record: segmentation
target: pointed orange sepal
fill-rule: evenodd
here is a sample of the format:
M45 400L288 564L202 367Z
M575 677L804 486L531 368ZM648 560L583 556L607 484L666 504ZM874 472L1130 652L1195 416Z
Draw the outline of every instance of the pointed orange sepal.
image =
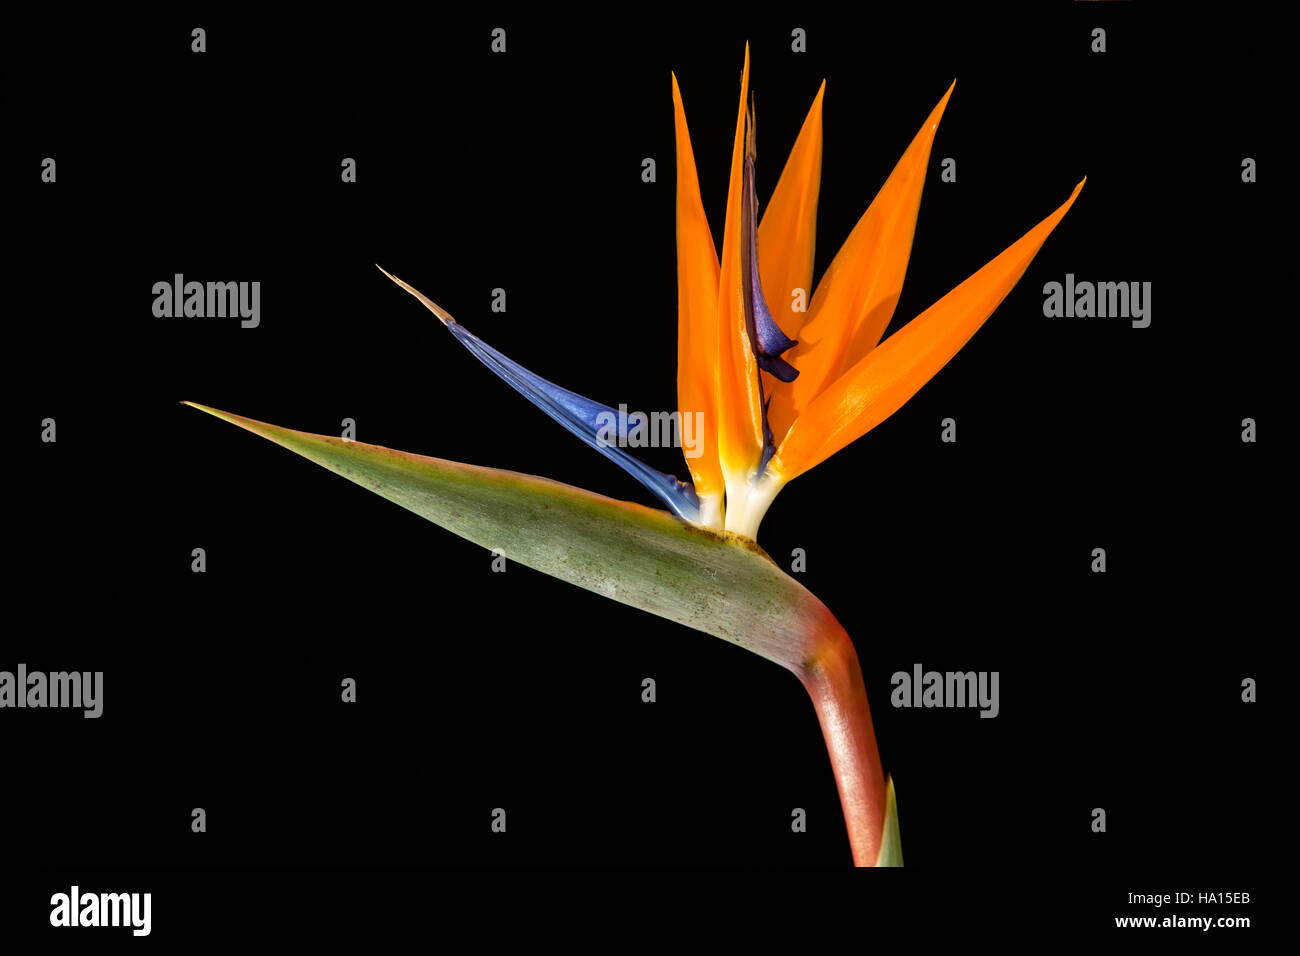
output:
M794 423L772 462L773 469L787 481L810 469L861 436L898 410L960 350L1016 284L1046 239L1074 203L1087 177L1076 186L1068 200L1011 246L856 363L810 404Z
M713 498L720 506L724 485L718 458L716 421L717 411L718 326L717 305L719 274L718 258L702 203L695 160L677 79L672 75L676 138L676 235L679 321L678 340L678 406L682 422L699 421L702 426L698 432L700 455L686 459L700 503Z
M800 342L786 357L801 373L793 383L774 392L770 415L772 431L779 442L791 425L831 382L875 347L890 321L899 298L910 255L927 167L938 124L955 86L955 79L921 128L833 260L814 293L806 322L796 337Z
M757 361L750 340L746 318L742 258L742 200L746 137L746 101L749 73L749 53L747 44L732 155L718 288L718 343L717 416L719 461L730 498L734 501L744 494L743 486L751 479L760 459L763 447L763 414Z
M822 159L822 109L825 87L824 80L816 95L759 224L758 243L760 275L767 304L778 326L788 336L796 339L808 313L814 262L816 221ZM801 311L795 311L796 290L801 290Z

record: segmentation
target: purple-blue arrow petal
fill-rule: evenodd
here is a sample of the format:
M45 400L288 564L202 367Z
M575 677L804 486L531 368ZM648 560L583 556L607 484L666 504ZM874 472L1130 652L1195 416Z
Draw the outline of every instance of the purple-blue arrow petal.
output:
M748 260L744 278L748 288L747 318L750 337L759 366L783 382L792 382L800 373L780 355L798 343L785 335L777 324L766 303L762 288L758 261L757 238L757 207L754 163L756 154L755 119L751 103L744 174L743 215L745 254Z
M742 201L743 246L742 251L742 280L746 292L746 322L750 340L759 368L783 382L792 382L800 373L780 355L796 344L779 328L766 303L762 288L757 251L757 207L754 164L756 155L755 117L752 100L748 117ZM762 475L776 450L767 415L769 399L763 398L763 384L760 376L758 385L762 402L764 448L755 474Z
M571 433L627 471L678 516L690 521L699 521L699 501L692 485L645 465L621 447L626 442L629 416L555 384L533 373L480 339L457 322L445 311L405 282L385 271L386 275L413 295L434 312L458 341L499 377Z
M777 324L765 301L759 270L757 249L756 202L754 195L754 165L752 157L746 159L745 177L750 194L746 241L749 248L749 259L750 297L752 324L750 331L758 366L783 382L791 382L799 375L798 371L780 355L798 343L786 336Z

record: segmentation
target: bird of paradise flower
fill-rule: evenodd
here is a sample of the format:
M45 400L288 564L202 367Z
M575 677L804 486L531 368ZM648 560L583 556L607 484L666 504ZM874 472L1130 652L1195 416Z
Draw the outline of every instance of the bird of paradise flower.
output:
M851 640L824 604L778 567L754 542L760 522L779 490L892 415L956 354L1008 294L1079 194L1083 180L1062 205L973 275L881 343L898 300L910 253L932 142L953 87L944 94L822 276L805 311L795 305L811 284L821 161L823 82L762 216L758 219L754 172L756 141L753 108L748 109L749 51L746 45L720 255L704 213L677 76L671 77L676 131L676 207L679 412L703 414L703 453L687 459L689 482L647 467L601 431L617 416L613 409L549 382L493 349L407 282L385 273L427 307L483 363L561 425L631 473L670 510L664 512L528 475L441 460L275 426L197 404L186 403L260 434L481 545L556 577L738 644L790 669L807 689L824 732L856 865L902 865L894 782L883 774L857 654Z

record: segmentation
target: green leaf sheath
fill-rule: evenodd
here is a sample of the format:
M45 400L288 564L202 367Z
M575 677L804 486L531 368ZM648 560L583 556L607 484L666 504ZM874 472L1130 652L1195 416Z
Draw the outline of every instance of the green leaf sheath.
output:
M663 511L612 499L544 478L406 453L378 446L284 428L193 403L185 403L270 440L487 549L496 549L512 560L610 598L737 644L797 673L816 651L820 634L840 627L821 601L783 572L752 540L688 523Z

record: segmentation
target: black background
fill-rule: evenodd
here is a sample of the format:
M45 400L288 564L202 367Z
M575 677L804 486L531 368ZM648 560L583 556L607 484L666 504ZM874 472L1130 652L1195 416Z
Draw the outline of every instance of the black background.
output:
M1268 162L1279 116L1264 23L1248 13L1175 23L1136 3L1059 3L1003 13L926 7L846 18L803 7L772 19L633 9L597 16L492 13L236 19L209 11L99 22L14 24L4 41L5 386L7 606L0 668L104 670L105 716L26 710L0 713L11 860L54 867L224 864L845 864L851 859L828 760L809 700L788 673L742 650L515 565L494 575L488 553L282 450L179 404L185 398L298 429L335 434L350 416L360 441L536 474L653 505L636 484L498 382L372 264L410 280L500 350L547 377L614 406L675 408L676 309L670 69L680 80L709 220L719 231L745 40L761 122L757 188L764 203L822 78L827 78L817 277L954 76L957 86L938 131L896 329L1016 239L1089 178L1079 199L999 310L949 365L895 416L780 494L758 538L776 560L806 549L806 583L856 638L884 764L896 780L908 872L1003 872L1008 885L1086 880L1102 888L1088 917L1104 922L1129 890L1249 889L1275 826L1265 808L1274 773L1280 470L1278 239L1280 165ZM1001 714L891 709L889 676L914 665L1001 672ZM188 279L261 281L262 323L153 318L151 286L180 272ZM1042 283L1077 279L1152 282L1152 324L1043 318ZM659 449L648 460L685 476L677 451ZM1243 677L1260 680L1260 703L1240 702ZM489 832L491 808L508 809L508 834ZM358 680L358 704L339 703L342 678ZM488 51L496 25L508 28L508 54ZM958 444L938 441L943 417L958 420ZM1260 183L1240 182L1244 156L1258 159ZM1108 52L1089 52L1092 27L1108 29ZM357 159L358 183L340 183L341 158ZM789 51L793 26L808 30L808 53ZM207 29L207 53L190 53L191 27ZM42 418L58 420L57 444L39 442ZM794 806L808 810L808 833L789 832ZM39 182L43 157L57 159L58 183ZM1090 573L1092 548L1107 549L1108 573ZM193 547L207 549L208 573L190 573ZM1090 832L1091 808L1107 809L1107 833ZM657 159L658 183L641 182L641 158ZM1259 443L1240 442L1246 416L1259 421ZM658 681L658 703L640 702L644 676ZM190 809L202 806L209 832L191 833ZM945 156L957 158L957 183L938 179ZM488 310L496 286L508 290L506 314Z

